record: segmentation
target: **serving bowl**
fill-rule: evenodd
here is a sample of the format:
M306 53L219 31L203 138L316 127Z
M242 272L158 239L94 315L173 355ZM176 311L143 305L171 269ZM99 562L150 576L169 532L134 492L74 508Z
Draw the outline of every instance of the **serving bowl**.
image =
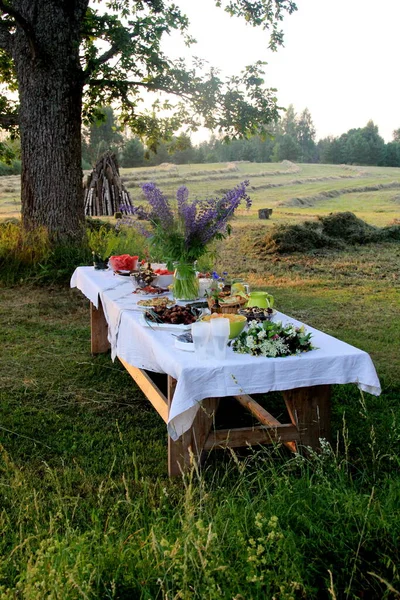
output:
M239 314L245 317L249 322L254 320L258 322L268 321L272 320L273 316L276 314L276 310L269 308L262 308L254 306L255 307L247 307L239 309Z
M203 316L201 320L208 322L213 319L218 318L227 318L230 322L230 332L229 339L233 339L238 336L242 332L245 327L247 323L247 318L242 315L227 313L220 314L216 313L211 314Z
M167 287L173 283L173 274L169 274L167 275L156 275L156 277L153 283L158 286L163 288Z
M110 256L109 261L109 265L114 272L119 271L134 271L137 269L138 261L138 256L133 256L125 254L126 255Z

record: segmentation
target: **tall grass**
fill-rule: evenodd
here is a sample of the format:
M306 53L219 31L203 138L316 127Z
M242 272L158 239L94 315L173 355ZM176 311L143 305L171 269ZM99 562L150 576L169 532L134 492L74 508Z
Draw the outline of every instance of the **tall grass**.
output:
M355 386L333 386L333 445L324 444L322 454L310 452L306 457L289 455L284 447L249 448L239 452L214 451L201 470L195 464L191 472L175 482L166 478L166 428L119 363L111 363L107 355L90 357L87 304L80 294L62 287L0 286L0 327L2 332L0 374L0 600L85 599L201 600L316 599L391 599L400 597L400 458L400 360L394 349L399 346L398 285L399 252L393 244L248 260L242 251L255 241L242 232L220 248L218 261L232 274L244 275L254 287L268 288L274 295L279 309L371 353L384 389L381 397L362 396ZM12 228L0 256L16 256L33 282L49 265L48 282L58 275L65 282L79 256L67 248L58 255L39 238L34 256L25 251L23 241Z
M72 273L77 266L92 264L93 260L92 252L106 259L113 254L127 254L138 255L145 259L149 257L149 247L148 240L132 227L121 227L117 230L114 225L89 218L86 227L86 233L81 240L74 243L52 243L45 228L39 227L31 231L24 230L19 221L7 222L0 224L0 280L8 285L26 282L41 284L54 283L68 283Z
M296 598L390 598L392 590L400 589L400 578L398 573L400 524L398 498L400 485L393 476L374 484L368 477L326 444L322 455L310 454L309 458L282 459L279 450L251 449L247 458L239 460L234 454L216 469L210 466L203 474L196 467L178 483L162 480L152 482L142 477L134 456L126 457L122 469L113 468L94 484L90 494L76 483L89 479L91 475L81 470L78 478L72 465L58 468L43 464L40 477L35 479L15 464L6 452L2 451L1 524L3 535L0 548L3 556L0 591L1 600L19 597L41 600L45 598L119 598L167 599L276 598L288 600Z
M88 246L82 243L71 244L67 243L51 244L46 228L40 227L30 231L24 230L19 222L5 222L0 225L0 280L5 284L10 285L29 281L39 283L59 283L68 281L71 275L71 270L81 264L90 264L91 255Z

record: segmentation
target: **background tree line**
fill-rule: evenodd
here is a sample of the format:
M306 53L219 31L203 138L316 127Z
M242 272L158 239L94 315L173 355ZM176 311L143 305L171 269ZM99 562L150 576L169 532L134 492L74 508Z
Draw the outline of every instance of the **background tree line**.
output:
M316 142L316 132L310 112L307 108L298 114L291 104L282 118L272 126L266 136L255 135L245 139L237 139L227 143L213 135L206 141L194 146L189 135L183 133L159 144L157 152L147 149L143 143L127 129L122 129L111 107L99 108L99 118L83 131L82 154L82 165L84 169L91 169L102 154L111 149L118 157L120 166L128 168L147 166L154 166L167 162L175 164L213 163L234 161L267 162L279 162L286 159L294 162L307 163L369 165L400 167L400 128L393 132L393 140L387 144L379 134L378 127L370 120L364 128L351 129L337 137L329 136ZM0 175L20 174L20 160L13 160L10 165L0 161ZM18 147L18 142L5 140L13 146L13 153Z

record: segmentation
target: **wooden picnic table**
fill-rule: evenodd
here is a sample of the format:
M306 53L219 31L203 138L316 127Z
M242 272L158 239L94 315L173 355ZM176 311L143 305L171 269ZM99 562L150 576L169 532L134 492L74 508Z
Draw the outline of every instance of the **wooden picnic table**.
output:
M368 354L332 337L312 329L320 349L300 356L277 359L267 359L232 353L225 374L235 370L236 364L250 374L245 389L237 388L231 383L226 389L237 390L232 393L222 392L225 388L218 385L223 377L223 366L216 371L211 361L209 367L198 364L191 353L176 350L171 341L168 347L170 335L141 327L138 315L126 308L131 301L129 288L127 294L111 292L110 279L103 279L84 268L72 278L71 285L79 287L90 299L91 347L92 354L107 352L112 338L112 356L117 357L169 428L168 443L168 471L170 476L176 476L191 465L194 459L200 463L205 453L216 448L236 448L250 445L282 443L293 452L301 451L305 448L320 449L320 439L330 440L331 384L355 382L362 389L376 395L380 394L380 385L372 362ZM232 398L253 415L258 425L220 429L215 428L215 414L224 395ZM261 388L254 380L264 381L262 392L281 390L290 421L283 424L250 395ZM200 401L186 402L191 373L191 360L196 381L200 381ZM111 309L116 307L123 297L129 303L119 308L118 319L120 326L119 339L110 334L117 320ZM161 390L149 371L149 357L152 371L165 374L167 390ZM180 418L191 405L195 416L182 426ZM279 383L272 385L272 380L280 368ZM206 370L214 369L210 383ZM177 403L183 401L185 406L177 412ZM134 346L134 354L127 351L127 345ZM177 433L172 425L176 422L178 426ZM318 382L317 386L306 383Z

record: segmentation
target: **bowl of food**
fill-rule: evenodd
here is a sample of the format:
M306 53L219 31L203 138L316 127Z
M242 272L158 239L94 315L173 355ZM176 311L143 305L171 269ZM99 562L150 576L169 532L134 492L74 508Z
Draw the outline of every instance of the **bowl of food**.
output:
M135 271L137 268L138 260L138 256L133 256L126 254L125 255L113 256L109 257L109 265L114 272L128 271L129 272Z
M147 265L143 265L138 271L134 270L131 274L131 280L134 286L134 287L138 287L143 288L150 285L154 283L157 276L151 267L149 263Z
M245 327L247 323L247 318L243 315L228 313L212 313L214 314L202 316L202 320L208 322L213 319L220 318L227 318L230 323L230 332L229 339L233 339L238 336L242 332Z
M239 314L245 316L248 322L255 320L256 322L270 321L276 313L276 310L269 308L264 308L253 306L255 307L249 307L243 308L239 310Z
M154 280L154 284L160 287L167 287L173 283L173 278L174 272L170 271L166 268L158 268L154 269L153 265L152 267L156 276L156 279Z

